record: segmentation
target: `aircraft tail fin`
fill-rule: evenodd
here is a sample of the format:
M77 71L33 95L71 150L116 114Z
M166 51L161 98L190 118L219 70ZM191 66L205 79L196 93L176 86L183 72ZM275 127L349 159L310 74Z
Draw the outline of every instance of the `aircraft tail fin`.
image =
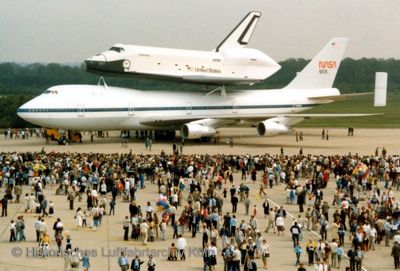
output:
M245 47L248 43L256 26L261 15L261 12L255 11L250 11L242 20L231 32L216 48L215 51L219 51L225 48L230 48Z
M333 38L324 47L306 66L285 88L297 89L314 88L331 88L335 79L338 70L344 53L348 42L348 38Z

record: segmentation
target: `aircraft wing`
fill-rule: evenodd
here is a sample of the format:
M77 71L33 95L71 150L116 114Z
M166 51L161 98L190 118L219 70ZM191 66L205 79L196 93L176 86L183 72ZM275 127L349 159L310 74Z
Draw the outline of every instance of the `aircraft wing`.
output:
M361 113L340 114L318 113L296 113L282 114L276 113L278 114L259 114L258 116L253 114L248 116L235 117L233 114L228 114L224 116L220 116L217 118L211 118L215 121L214 126L218 127L220 123L226 125L228 121L231 125L234 123L239 124L245 122L253 122L262 121L267 119L276 117L295 118L307 119L316 118L322 118L355 117L362 117L378 115L383 115L380 113L367 114ZM199 120L210 119L208 118L201 118L198 116L194 116L186 115L181 117L173 116L169 117L164 116L152 117L147 118L140 121L142 125L162 127L168 127L178 129L181 125L195 121L201 121Z
M374 93L372 92L365 92L363 93L358 93L344 94L333 96L323 96L309 97L310 100L324 101L329 102L346 100L351 98L361 96L371 95Z
M312 118L324 118L335 117L333 118L340 117L361 117L378 115L382 115L384 113L350 113L346 114L334 113L298 113L299 114L295 113L291 114L268 114L268 116L273 117L293 117Z

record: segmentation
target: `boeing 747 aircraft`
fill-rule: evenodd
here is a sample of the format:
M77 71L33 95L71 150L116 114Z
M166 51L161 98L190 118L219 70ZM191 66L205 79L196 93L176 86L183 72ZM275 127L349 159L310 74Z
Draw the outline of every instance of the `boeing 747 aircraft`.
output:
M85 60L81 67L89 72L102 75L127 76L135 78L141 78L169 80L210 85L232 85L257 83L269 77L280 69L280 65L264 53L256 49L244 48L248 43L262 13L253 11L248 14L217 47L214 51L199 51L120 44L113 45L109 50Z
M207 95L196 92L144 91L112 87L87 85L64 85L51 87L42 94L23 105L18 110L18 115L25 120L40 126L63 129L82 130L180 130L183 137L189 139L215 136L217 129L226 125L242 125L246 123L257 126L256 132L261 136L271 136L291 132L290 127L306 118L315 117L320 117L362 116L367 114L309 114L301 112L321 104L343 99L347 95L341 95L338 89L332 87L336 75L347 44L347 38L333 38L289 84L282 89L258 90L247 90L231 92L225 97L217 94Z

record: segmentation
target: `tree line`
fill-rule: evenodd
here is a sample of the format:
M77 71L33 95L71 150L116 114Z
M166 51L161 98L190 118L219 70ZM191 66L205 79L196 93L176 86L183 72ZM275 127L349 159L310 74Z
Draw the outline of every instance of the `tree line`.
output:
M2 128L7 127L22 127L31 126L16 116L16 111L18 107L31 98L41 93L48 88L55 85L70 84L97 84L99 79L98 75L91 74L84 71L77 65L65 65L53 63L47 64L36 63L32 64L0 63L0 125ZM365 92L374 90L375 76L376 72L388 72L388 89L391 93L400 91L400 60L394 59L382 59L368 58L356 59L347 58L342 61L334 86L338 88L342 93ZM206 87L202 85L188 84L170 81L146 80L141 79L110 77L105 77L107 84L111 86L115 86L148 90L199 90L208 91L214 88L213 86ZM259 83L252 86L241 86L227 87L227 90L234 89L251 89L280 88L286 85L295 77L296 73L302 70L309 60L301 59L288 59L279 63L283 67L275 74L269 78Z

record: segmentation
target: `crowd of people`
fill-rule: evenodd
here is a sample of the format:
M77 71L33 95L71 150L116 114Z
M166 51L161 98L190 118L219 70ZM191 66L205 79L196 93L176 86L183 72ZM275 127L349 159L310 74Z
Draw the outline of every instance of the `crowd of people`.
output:
M33 136L39 137L43 137L44 135L45 130L44 129L36 128L15 129L14 129L9 128L5 129L4 130L4 137L6 140L9 139L28 139Z
M270 230L279 235L285 236L289 229L299 270L307 270L301 259L304 250L307 255L307 264L315 270L324 270L328 266L340 269L344 256L348 257L350 270L360 270L366 254L377 246L390 246L393 239L392 255L397 269L399 268L400 246L400 236L398 232L400 206L394 195L400 186L400 157L386 154L386 150L371 156L361 156L354 154L329 156L300 154L295 156L279 155L182 155L161 153L157 155L127 153L121 154L40 152L36 153L0 153L0 183L5 192L1 200L2 216L7 216L8 203L13 202L24 204L25 213L37 213L39 217L35 225L37 240L43 250L44 258L51 241L49 230L45 221L54 216L54 239L61 254L63 241L68 252L65 263L65 269L77 267L82 260L86 271L90 265L87 255L79 255L72 243L71 235L64 229L53 202L48 199L46 187L53 187L52 193L65 197L74 216L77 228L89 227L95 230L101 227L103 215L114 215L117 200L129 202L129 210L125 210L121 220L124 240L140 240L144 245L159 240L172 240L168 260L185 259L185 232L193 237L202 236L199 245L203 250L204 269L214 270L219 258L224 264L224 271L256 270L258 264L267 270L271 250L267 241ZM281 189L286 196L286 205L298 204L299 210L297 216L289 224L285 206L275 207L266 196L267 189ZM149 185L157 185L160 198L166 199L167 205L148 202L141 205L136 198ZM24 232L24 217L20 216L9 223L10 242L26 240ZM142 261L130 263L122 254L118 261L121 270L139 270ZM333 201L329 203L326 197L328 182L335 182ZM319 234L319 240L304 240L304 231L313 231ZM253 183L251 187L259 186L258 199L252 198L249 183ZM243 219L238 219L238 204L243 204L246 213ZM74 208L74 203L78 201L86 201L86 208ZM155 260L149 257L148 270L155 270ZM28 186L32 189L22 198L23 188ZM262 204L262 214L258 212L258 203ZM265 220L266 228L261 228L261 220Z

